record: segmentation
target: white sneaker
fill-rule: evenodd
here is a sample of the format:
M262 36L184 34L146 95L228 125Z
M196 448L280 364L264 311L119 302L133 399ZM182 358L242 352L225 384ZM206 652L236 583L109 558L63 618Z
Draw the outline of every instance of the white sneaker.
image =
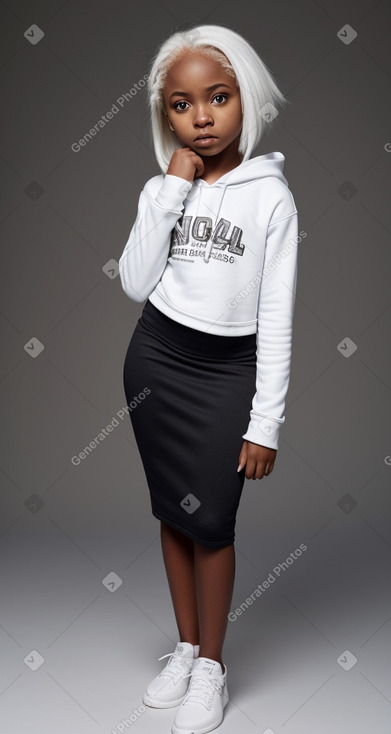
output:
M159 660L170 656L169 660L162 672L156 677L152 681L145 692L142 701L149 706L159 708L169 708L179 705L183 700L189 685L189 677L195 658L197 658L199 651L199 646L184 642L178 642L175 649L174 653L169 653L159 658Z
M193 663L188 691L182 703L175 716L171 730L172 734L206 734L219 726L224 719L224 709L228 702L229 698L227 686L227 668L224 664L224 673L219 662L203 657L199 657Z

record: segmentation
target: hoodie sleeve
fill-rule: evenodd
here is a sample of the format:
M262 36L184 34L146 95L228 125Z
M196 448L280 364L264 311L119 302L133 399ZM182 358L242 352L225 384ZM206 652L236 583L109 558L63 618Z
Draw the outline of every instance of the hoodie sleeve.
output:
M253 399L249 425L247 431L242 437L248 441L278 450L279 428L285 421L284 411L286 394L289 387L292 344L293 320L297 282L298 224L298 216L291 192L286 188L286 194L281 200L275 210L268 227L264 262L259 297L257 331L257 352L256 393Z
M158 177L154 177L147 182L140 194L137 215L119 262L119 273L122 287L129 298L140 303L147 299L160 279L165 268L168 257L172 230L182 214L184 206L183 202L192 187L192 183L183 178L167 173L160 188L156 191L156 181Z

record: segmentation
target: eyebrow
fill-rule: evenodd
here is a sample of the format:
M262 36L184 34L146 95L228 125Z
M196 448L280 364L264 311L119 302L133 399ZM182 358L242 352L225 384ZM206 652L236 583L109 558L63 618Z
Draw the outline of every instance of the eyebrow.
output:
M220 87L226 87L230 90L230 86L224 83L218 83L216 84L209 86L211 87L207 87L204 89L208 92L212 91L217 88ZM169 97L170 100L173 96L179 95L180 96L189 96L190 94L189 92L181 91L173 91Z

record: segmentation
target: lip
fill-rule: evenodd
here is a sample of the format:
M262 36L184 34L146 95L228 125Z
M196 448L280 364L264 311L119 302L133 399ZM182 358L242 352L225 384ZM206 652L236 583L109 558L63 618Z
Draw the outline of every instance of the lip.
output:
M216 136L210 135L201 135L203 136L199 136L193 141L196 142L204 140L216 139Z
M206 137L201 137L194 140L194 144L200 145L202 147L206 147L213 144L215 140L217 140L218 139L214 136L204 136Z

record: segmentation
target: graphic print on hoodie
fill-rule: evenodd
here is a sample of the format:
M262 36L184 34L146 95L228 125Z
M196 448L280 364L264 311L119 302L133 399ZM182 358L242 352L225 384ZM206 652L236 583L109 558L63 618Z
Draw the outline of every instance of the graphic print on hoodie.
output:
M294 200L283 172L285 157L278 151L244 161L210 185L200 177L191 182L171 174L155 176L147 181L139 197L137 216L119 262L119 272L123 290L133 301L142 302L148 298L164 314L186 326L214 334L233 336L257 333L257 375L248 428L242 438L277 450L280 426L285 422L284 409L290 374L293 322L297 277L298 215Z
M244 251L244 245L240 243L243 231L224 218L220 218L215 227L213 227L213 221L211 217L203 216L183 216L176 224L172 232L171 241L170 256L176 259L182 259L177 256L185 256L193 257L202 256L207 263L211 255L211 250L206 255L202 248L205 247L208 241L212 242L212 246L221 250L227 250L227 252L212 253L212 256L222 261L232 263L236 260L232 257L232 253L242 255ZM191 242L190 234L193 240L191 249L186 246ZM229 237L228 234L232 225L232 231Z

